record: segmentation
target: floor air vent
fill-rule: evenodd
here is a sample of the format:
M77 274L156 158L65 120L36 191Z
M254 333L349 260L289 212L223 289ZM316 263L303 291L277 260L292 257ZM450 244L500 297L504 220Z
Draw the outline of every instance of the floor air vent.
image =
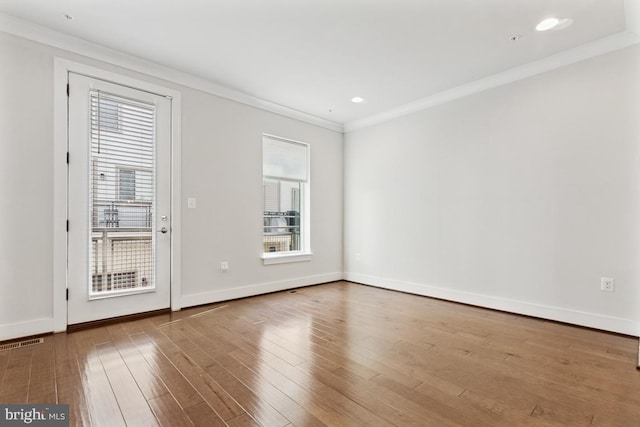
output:
M44 342L44 338L38 338L34 339L31 339L23 341L10 343L6 344L0 345L0 351L3 351L30 346L40 344Z

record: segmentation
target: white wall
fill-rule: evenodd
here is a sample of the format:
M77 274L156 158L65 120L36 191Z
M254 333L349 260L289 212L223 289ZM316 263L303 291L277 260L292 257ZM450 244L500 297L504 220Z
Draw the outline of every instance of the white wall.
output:
M192 90L185 90L182 95L183 107L183 177L183 198L196 197L198 209L183 209L182 289L187 305L248 295L282 288L282 281L293 284L316 283L340 279L342 274L342 162L343 150L341 134ZM264 266L261 259L263 226L262 132L309 143L311 155L311 248L314 256L311 262ZM225 273L220 272L219 264L222 259L229 262L230 270Z
M345 140L345 279L636 335L640 334L640 47L632 47L347 134ZM600 292L600 276L615 277L616 293Z
M0 326L0 339L12 337L10 331L15 330L19 333L36 331L48 327L52 313L52 263L53 235L52 231L53 199L52 187L53 167L53 128L52 91L53 63L51 58L26 49L24 45L0 35L0 135L0 223L2 227L0 234Z
M181 305L187 306L338 279L342 276L342 188L343 138L341 133L329 130L182 86L150 77L0 32L0 204L0 218L3 229L0 241L0 340L53 331L53 228L64 224L53 224L53 67L54 55L169 87L181 91L182 109L182 232ZM262 132L309 143L311 147L312 236L313 259L309 262L263 266L261 261L262 211ZM187 197L197 197L197 209L186 209ZM230 271L224 274L218 269L221 260L230 262Z

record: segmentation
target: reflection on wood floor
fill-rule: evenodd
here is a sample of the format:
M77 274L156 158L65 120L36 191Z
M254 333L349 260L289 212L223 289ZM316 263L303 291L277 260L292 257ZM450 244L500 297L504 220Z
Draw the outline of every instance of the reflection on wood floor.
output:
M184 310L176 313L75 332L46 336L44 344L0 352L0 403L70 403L72 425L261 426L450 426L591 425L640 426L640 374L635 368L638 346L637 339L344 282L338 282Z

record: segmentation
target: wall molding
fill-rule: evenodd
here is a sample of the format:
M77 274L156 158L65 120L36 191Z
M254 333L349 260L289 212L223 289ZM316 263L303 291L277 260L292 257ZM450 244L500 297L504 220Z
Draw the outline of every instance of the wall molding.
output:
M182 308L259 295L267 293L282 291L290 289L342 280L343 276L341 272L302 277L281 281L257 284L190 295L184 295L179 302ZM23 322L0 325L0 341L10 340L30 336L65 331L66 323L60 328L61 322L52 318L42 318Z
M338 132L348 132L368 127L459 99L477 93L611 52L640 43L640 37L636 31L640 31L640 17L636 16L640 7L626 0L628 31L609 36L545 58L532 62L447 90L372 116L342 124L317 117L307 113L252 96L242 92L187 73L148 61L35 24L0 12L0 31L83 56L174 83L277 114Z
M445 288L418 283L347 272L343 274L345 280L377 287L456 302L518 314L556 321L634 336L640 336L640 325L637 321L621 318L605 316L599 314L579 311L558 307L538 304L517 300Z
M320 275L301 277L280 281L263 283L218 290L202 293L187 295L182 295L181 304L183 308L193 306L213 303L241 298L282 291L295 288L314 285L341 280L343 276L342 272L334 272Z
M230 100L338 132L344 132L341 124L324 119L235 90L169 67L164 66L93 43L5 14L0 13L0 31L56 48L97 60L140 73L204 92Z
M0 325L0 341L8 340L30 336L44 334L52 332L54 330L53 323L54 323L53 318L41 318L28 321L16 323Z
M588 43L527 64L509 69L451 89L443 91L391 110L362 119L344 123L344 129L345 133L379 124L397 118L415 113L484 91L524 79L591 58L602 55L640 43L640 36L632 32L623 32Z

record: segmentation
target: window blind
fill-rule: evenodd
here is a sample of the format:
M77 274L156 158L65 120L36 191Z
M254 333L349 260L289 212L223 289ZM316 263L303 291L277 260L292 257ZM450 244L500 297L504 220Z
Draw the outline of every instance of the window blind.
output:
M307 182L308 178L308 146L304 144L272 138L265 136L263 139L263 176L273 178Z
M155 106L98 91L90 91L90 166L89 170L90 190L89 201L91 253L89 258L90 284L90 295L96 296L155 287L154 251L155 235L152 230L155 207Z

